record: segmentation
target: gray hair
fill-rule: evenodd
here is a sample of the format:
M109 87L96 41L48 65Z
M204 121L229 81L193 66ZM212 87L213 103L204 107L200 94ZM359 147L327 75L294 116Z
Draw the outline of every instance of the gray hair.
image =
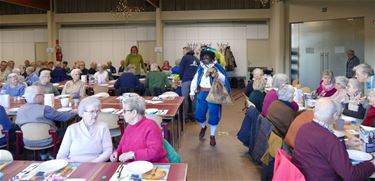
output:
M77 72L80 74L81 74L81 70L77 68L75 70L74 68L71 72L72 75L74 73Z
M286 101L290 101L294 94L295 90L292 85L286 84L288 85L283 85L282 88L281 86L277 92L278 98L280 100Z
M372 75L374 74L374 70L372 69L370 65L366 64L360 64L356 66L353 69L353 71L357 74L364 74L368 76Z
M19 79L19 77L17 73L10 73L7 77L8 82L11 78L17 78L18 81Z
M81 118L83 115L83 114L86 110L89 105L94 105L96 108L100 108L101 104L99 99L94 97L88 97L84 98L79 104L78 109L78 114Z
M23 97L25 97L25 98L28 104L29 103L35 103L35 99L36 95L42 92L42 88L38 86L28 86L30 87L26 87Z
M275 88L279 88L284 85L289 83L289 77L285 74L280 73L276 74L273 76L272 87Z
M12 73L15 73L19 75L21 71L19 68L14 68L12 71Z
M344 88L347 87L348 82L348 78L347 78L344 76L336 76L335 79L335 83L340 85L340 86Z
M138 114L143 116L145 114L145 110L146 104L144 98L135 93L129 93L127 98L123 99L122 103L123 107L128 106L130 110L136 110Z
M362 92L364 87L364 84L356 79L354 78L350 78L348 81L348 85L350 84L353 88L357 89L358 92Z
M150 71L158 71L159 69L158 68L158 64L154 63L153 62L150 66Z
M322 73L322 77L325 76L329 76L331 79L333 76L333 72L329 70L324 70Z
M334 101L329 98L324 97L319 99L318 99L315 104L314 113L314 118L318 119L320 121L328 122L332 119L334 114L339 111L337 105L339 104L335 104L335 101Z
M259 68L255 68L252 72L253 77L255 74L258 74L262 76L264 74L263 70Z

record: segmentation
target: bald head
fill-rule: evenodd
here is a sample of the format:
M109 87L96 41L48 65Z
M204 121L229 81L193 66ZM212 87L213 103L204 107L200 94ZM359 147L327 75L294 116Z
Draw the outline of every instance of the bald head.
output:
M342 108L340 104L334 101L329 98L321 98L316 101L314 111L314 118L320 121L322 121L328 123L333 120L339 115L341 114L342 110Z

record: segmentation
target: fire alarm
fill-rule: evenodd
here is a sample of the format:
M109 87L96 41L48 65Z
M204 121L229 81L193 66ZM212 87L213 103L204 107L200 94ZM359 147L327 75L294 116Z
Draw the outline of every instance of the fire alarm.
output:
M327 12L328 9L325 7L323 9L322 7L322 12Z

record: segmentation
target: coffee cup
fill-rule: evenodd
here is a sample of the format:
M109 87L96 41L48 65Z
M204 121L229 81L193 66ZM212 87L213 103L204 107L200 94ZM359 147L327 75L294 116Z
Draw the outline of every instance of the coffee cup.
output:
M69 103L69 98L61 98L60 100L62 108L63 107L68 107Z

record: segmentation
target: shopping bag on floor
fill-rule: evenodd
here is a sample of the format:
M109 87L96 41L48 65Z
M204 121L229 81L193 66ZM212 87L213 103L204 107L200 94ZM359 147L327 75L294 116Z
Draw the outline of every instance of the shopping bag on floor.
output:
M215 77L212 83L212 85L208 95L206 98L206 101L210 103L219 104L232 104L232 100L223 83L219 81L217 77Z

